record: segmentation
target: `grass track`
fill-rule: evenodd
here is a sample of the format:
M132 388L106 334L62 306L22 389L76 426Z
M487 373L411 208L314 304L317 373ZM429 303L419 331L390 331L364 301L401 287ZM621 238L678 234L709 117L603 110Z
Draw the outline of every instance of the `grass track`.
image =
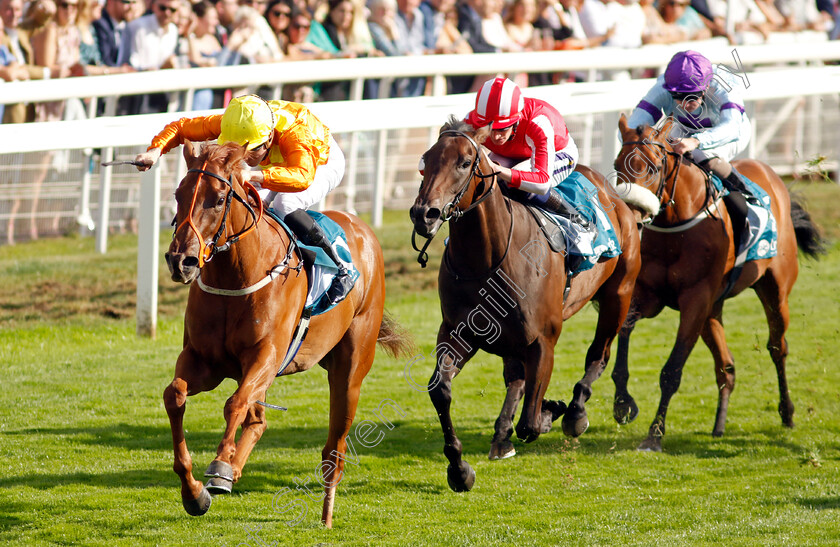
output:
M427 395L412 388L404 377L405 361L379 356L364 386L357 419L381 423L373 410L389 399L401 408L381 407L395 428L380 427L382 442L368 448L356 442L358 465L348 465L337 498L333 531L319 525L320 506L300 491L282 492L306 481L315 488L314 473L327 432L327 375L319 369L276 382L268 400L291 407L288 413L269 411L269 428L255 450L234 495L216 498L208 515L191 519L182 510L172 463L169 428L161 397L179 351L184 291L161 276L161 317L155 342L135 337L133 317L136 238L113 237L107 256L95 255L91 239L71 238L0 248L0 360L5 368L0 390L0 542L18 545L541 545L824 545L840 543L840 373L838 369L840 244L820 262L803 261L792 299L788 374L798 425L791 431L780 426L776 374L765 349L766 327L759 302L750 291L728 302L725 312L728 340L736 359L737 379L724 438L711 438L716 398L711 357L702 345L692 354L669 415L663 454L636 453L658 402L658 372L672 345L677 315L671 310L638 325L632 342L630 388L642 410L636 422L620 428L612 419L612 383L607 375L597 382L588 406L591 428L574 442L555 430L529 445L516 442L517 457L499 463L486 460L493 425L503 398L500 359L480 352L454 382L454 417L466 456L477 472L476 488L468 494L453 494L447 487L440 429ZM389 213L380 236L386 252L390 309L416 337L423 354L431 352L439 320L434 271L440 259L441 242L436 240L429 268L421 271L409 249L407 214ZM185 419L187 439L199 474L212 459L224 425L221 408L235 386L227 380L217 390L190 398ZM569 399L594 328L595 315L590 306L566 324L555 354L555 368L548 397ZM814 215L835 241L840 234L837 186L814 184L801 188ZM292 500L307 511L294 527L284 523L297 514L274 511ZM423 385L432 370L429 358L412 367L413 377Z

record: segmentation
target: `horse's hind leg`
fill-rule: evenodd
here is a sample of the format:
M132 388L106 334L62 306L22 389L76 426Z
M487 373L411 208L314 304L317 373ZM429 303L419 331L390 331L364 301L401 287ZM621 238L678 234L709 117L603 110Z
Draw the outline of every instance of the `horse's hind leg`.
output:
M261 437L267 426L264 407L255 403L250 408L242 425L242 431L239 440L236 445L235 455L232 462L233 474L233 481L238 481L241 476L241 471L248 459L254 447ZM261 400L265 397L264 392L261 396L258 394Z
M524 393L525 383L524 367L520 360L509 358L504 360L503 374L507 390L502 409L494 425L495 432L491 444L489 455L489 460L498 460L514 456L516 452L510 439L513 433L513 421L518 404Z
M544 400L544 396L550 382L553 369L553 349L557 338L548 339L544 337L539 337L527 348L525 368L525 390L522 413L516 427L516 435L526 443L535 441L544 430L544 412L542 407ZM567 409L563 408L558 416Z
M330 389L330 414L328 436L322 455L322 460L319 469L323 476L323 484L325 488L321 520L325 527L331 528L336 488L344 475L345 462L348 458L347 447L347 437L356 414L362 381L368 373L374 361L377 329L367 324L363 325L354 323L344 337L322 361L322 365L327 369ZM351 446L350 461L356 459L355 448Z
M789 393L786 375L786 358L788 354L788 345L785 336L789 323L788 295L791 287L781 286L772 271L768 270L765 274L754 286L756 292L763 305L769 328L769 337L767 347L776 368L779 383L780 401L778 409L784 426L793 427L794 406Z
M722 303L716 305L715 309L706 322L701 333L702 338L712 353L715 365L715 372L719 394L719 398L714 427L712 435L718 438L724 434L729 400L735 384L735 374L734 359L726 343L724 330L722 322Z
M205 514L210 506L212 499L204 484L193 477L192 472L193 463L189 453L185 439L183 424L187 395L215 388L222 379L211 378L204 369L199 371L195 369L197 361L189 354L189 350L184 350L178 359L174 380L165 389L163 394L164 404L169 418L173 441L174 457L173 471L180 477L182 502L185 509L191 516L199 516Z

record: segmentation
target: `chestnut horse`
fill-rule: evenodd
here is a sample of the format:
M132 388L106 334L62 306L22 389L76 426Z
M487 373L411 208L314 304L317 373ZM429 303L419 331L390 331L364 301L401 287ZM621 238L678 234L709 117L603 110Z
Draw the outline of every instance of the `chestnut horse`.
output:
M524 394L524 404L515 434L527 443L550 430L552 422L565 412L561 427L567 435L578 436L589 426L584 405L592 393L591 384L603 373L610 355L610 346L626 317L639 264L639 237L632 211L620 200L605 193L605 178L583 165L577 168L598 187L598 196L618 235L622 252L575 276L564 303L567 276L564 253L552 253L532 216L523 205L504 196L481 144L489 135L489 126L476 131L469 125L451 118L441 131L438 140L423 156L425 167L421 188L410 213L416 233L430 240L450 218L450 237L441 263L438 279L442 318L437 337L436 368L429 382L430 397L438 413L445 440L444 452L449 461L447 482L454 491L471 490L476 474L462 456L462 445L454 430L450 413L452 380L479 348L501 357L507 393L496 425L489 455L491 461L515 455L511 439L516 408ZM564 322L591 300L601 303L595 336L587 352L583 377L575 386L568 408L560 401L543 401L553 370L554 349Z
M253 187L241 179L241 165L253 153L234 143L204 145L199 154L188 141L183 152L189 169L175 193L177 208L174 237L165 256L173 281L191 284L186 310L183 349L177 360L173 382L164 391L164 404L170 419L174 448L174 471L180 476L183 506L190 515L202 515L208 510L212 500L209 489L216 493L228 492L241 475L249 455L266 428L265 408L261 405L289 349L307 297L307 276L301 272L302 263L284 228L262 212L262 205ZM327 370L330 389L330 412L328 436L322 453L325 490L322 521L330 528L336 487L343 473L346 438L356 411L361 384L373 364L377 340L392 353L408 350L408 340L384 311L385 289L382 251L372 230L353 215L331 211L328 216L343 227L355 265L361 274L349 296L330 311L313 317L302 346L283 372L283 376L307 370L318 363ZM239 385L224 406L226 428L215 459L208 469L208 488L192 476L192 461L185 442L183 420L187 396L216 388L225 377L235 379ZM236 430L242 428L240 439L235 441Z
M782 180L764 163L753 160L733 161L735 167L769 194L778 234L777 253L775 257L746 262L731 285L735 254L730 217L704 171L691 161L675 153L668 138L674 120L669 120L657 131L647 126L631 129L622 115L619 126L623 144L615 165L621 186L652 187L656 193L647 192L653 200L653 222L643 232L641 248L642 268L637 281L631 310L619 336L618 353L613 374L616 387L614 414L619 423L631 422L639 412L636 403L627 391L629 338L638 319L654 317L666 306L680 311L676 342L660 374L661 400L647 437L639 446L639 450L660 451L668 405L680 384L683 367L698 338L702 337L713 356L719 396L713 436L721 436L724 432L727 410L735 379L734 359L726 344L722 316L724 300L752 287L762 303L769 326L768 350L777 370L780 395L779 412L784 426L793 427L794 406L789 396L785 365L788 347L785 335L789 321L788 296L798 275L797 246L809 256L816 257L822 250L821 236L804 208L792 198Z

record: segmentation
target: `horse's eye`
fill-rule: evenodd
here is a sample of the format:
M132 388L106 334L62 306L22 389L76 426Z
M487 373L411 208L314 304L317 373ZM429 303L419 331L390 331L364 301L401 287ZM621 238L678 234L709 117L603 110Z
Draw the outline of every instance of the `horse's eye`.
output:
M216 205L217 207L221 207L224 205L225 201L225 200L224 196L220 196L218 200Z
M471 164L472 163L470 159L464 159L461 164L460 167L462 169L468 169Z

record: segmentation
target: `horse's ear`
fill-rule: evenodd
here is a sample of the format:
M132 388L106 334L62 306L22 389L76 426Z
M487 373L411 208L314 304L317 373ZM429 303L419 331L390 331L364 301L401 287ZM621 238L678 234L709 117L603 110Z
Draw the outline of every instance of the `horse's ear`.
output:
M670 135L675 122L675 118L668 116L664 121L657 132L657 136L661 136L666 141Z
M489 137L491 130L491 125L486 125L486 126L479 128L475 133L473 137L477 143L481 144Z
M197 157L198 154L192 142L188 140L184 140L184 147L183 151L184 159L188 162L193 158Z
M622 137L622 141L624 140L624 136L630 131L627 118L625 114L621 113L618 124L619 130Z

